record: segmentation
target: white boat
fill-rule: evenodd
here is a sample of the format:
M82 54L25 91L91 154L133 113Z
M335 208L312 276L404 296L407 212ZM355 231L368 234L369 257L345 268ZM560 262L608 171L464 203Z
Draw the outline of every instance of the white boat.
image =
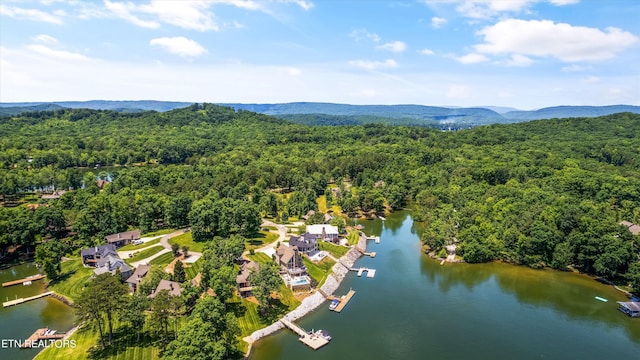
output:
M329 308L333 311L340 303L340 300L338 299L333 299L331 303Z
M27 286L32 284L32 281L26 281L22 283L24 286Z
M312 333L312 335L314 335L322 338L328 341L332 340L331 339L331 337L328 332L320 329Z

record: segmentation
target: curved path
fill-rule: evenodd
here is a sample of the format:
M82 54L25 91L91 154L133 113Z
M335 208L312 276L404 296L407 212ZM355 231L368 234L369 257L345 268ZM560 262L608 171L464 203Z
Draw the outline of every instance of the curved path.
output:
M259 248L253 251L258 252L269 253L276 246L278 242L282 242L286 239L287 233L287 227L284 225L275 223L271 221L263 220L261 227L268 226L276 227L279 235L278 239L270 243L266 244ZM249 253L249 251L244 251L243 256Z
M171 246L168 241L172 238L184 234L186 231L186 229L181 229L165 235L161 237L160 242L164 249L157 253L151 256L141 260L131 263L131 266L136 267L142 264L147 264L152 260L162 255L172 251ZM202 255L201 253L197 252L189 251L190 257L193 257L194 261Z

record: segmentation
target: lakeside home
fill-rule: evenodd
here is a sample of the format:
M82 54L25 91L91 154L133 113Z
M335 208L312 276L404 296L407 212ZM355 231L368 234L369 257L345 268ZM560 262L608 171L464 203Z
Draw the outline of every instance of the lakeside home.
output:
M141 233L139 229L109 235L105 237L105 241L109 244L113 244L117 248L124 246L131 243L136 240L139 240L141 237Z
M136 292L137 288L141 281L148 273L150 269L150 265L139 265L135 270L133 273L126 281L129 285L130 288L132 292Z
M640 302L618 302L619 306L618 308L619 310L633 318L640 318Z

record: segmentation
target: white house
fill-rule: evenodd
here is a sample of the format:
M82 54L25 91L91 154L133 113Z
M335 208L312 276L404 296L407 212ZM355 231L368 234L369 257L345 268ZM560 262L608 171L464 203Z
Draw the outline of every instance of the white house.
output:
M339 231L337 226L335 226L324 224L316 224L312 225L308 225L306 229L306 233L316 236L317 239L327 241L333 242L337 242L338 240Z

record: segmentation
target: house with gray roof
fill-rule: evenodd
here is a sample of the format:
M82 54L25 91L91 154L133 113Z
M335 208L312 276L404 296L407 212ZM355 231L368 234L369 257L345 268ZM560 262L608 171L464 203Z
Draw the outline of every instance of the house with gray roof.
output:
M150 269L150 265L139 265L135 270L133 273L126 281L129 285L130 289L134 292L137 291L138 286L142 280L148 273Z
M141 234L140 230L136 229L131 231L123 232L109 235L105 237L105 241L109 244L113 244L117 248L121 247L141 238Z
M289 246L294 246L298 248L299 252L306 254L310 256L319 250L318 239L316 235L306 233L299 236L291 236L289 242Z
M170 296L179 296L182 294L183 288L181 284L177 282L162 279L159 283L155 290L149 296L149 298L155 298L156 294L163 290L167 290Z
M306 269L302 262L297 246L288 246L282 243L277 249L274 255L275 259L279 265L282 273L287 273L291 276L296 276L301 275L306 273Z

